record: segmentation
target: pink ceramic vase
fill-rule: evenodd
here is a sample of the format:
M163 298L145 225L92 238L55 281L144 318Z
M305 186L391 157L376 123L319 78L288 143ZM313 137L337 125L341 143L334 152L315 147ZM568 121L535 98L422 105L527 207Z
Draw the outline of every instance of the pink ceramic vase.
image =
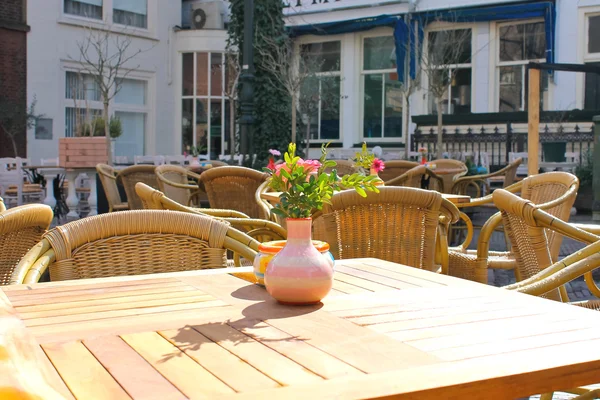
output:
M287 218L287 225L288 235L286 244L283 248L267 265L264 278L266 288L269 294L281 303L285 304L304 305L318 303L331 291L333 279L333 271L329 262L315 247L311 240L311 234L312 218L296 219Z
M371 167L370 170L370 175L373 176L377 176L379 178L378 172L374 169L376 168ZM375 186L384 186L384 182L382 181L380 182L374 183Z

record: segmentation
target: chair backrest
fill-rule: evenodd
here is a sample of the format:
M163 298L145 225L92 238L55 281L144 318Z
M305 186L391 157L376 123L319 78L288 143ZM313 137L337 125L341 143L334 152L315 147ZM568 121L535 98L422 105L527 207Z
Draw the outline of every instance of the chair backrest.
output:
M108 165L104 164L97 164L96 169L99 178L105 193L109 206L110 211L114 210L116 206L124 204L121 198L118 187L116 178L117 174L114 168Z
M518 158L511 162L507 166L503 168L504 172L504 176L503 189L513 184L516 180L517 172L523 161L523 158Z
M515 161L520 158L522 159L522 165L520 165L517 169L517 175L519 176L528 175L528 153L526 152L509 152L509 163L511 163Z
M179 165L184 165L185 163L185 156L181 155L173 155L171 156L165 156L165 164L167 164L172 165L170 164Z
M156 166L152 165L133 165L135 166L126 167L118 173L117 178L122 184L125 190L127 197L127 201L131 210L139 210L143 208L142 203L135 191L135 184L138 182L142 182L158 190L158 180L155 173Z
M31 204L16 207L0 212L0 285L6 285L11 283L11 277L15 268L23 256L35 245L40 241L43 234L50 226L53 218L53 213L51 208L45 205L37 204Z
M465 175L468 171L466 164L458 160L452 159L435 159L437 160L430 161L429 164L435 164L436 168L435 167L434 172L439 169L457 170L455 173L443 174L437 174L442 178L444 182L444 193L450 193L454 183L455 179Z
M334 168L336 171L338 176L350 175L355 173L357 172L357 168L355 167L353 162L348 160L339 160L336 159L332 160L338 164L334 167L325 169L325 172L330 173Z
M269 218L264 215L263 210L255 200L255 195L258 188L261 184L269 178L269 175L249 168L234 166L225 166L217 168L212 168L202 173L199 180L204 184L204 189L207 194L211 208L229 209L239 211L253 218Z
M1 196L0 198L0 212L2 212L6 210L6 206L4 202L4 200Z
M59 159L57 158L41 158L40 163L41 166L59 166Z
M164 165L156 167L155 171L158 181L159 190L175 201L184 205L188 205L192 193L189 182L189 173L184 167L173 165ZM198 190L197 185L195 190ZM181 187L183 186L189 186L187 187Z
M324 204L322 218L325 228L325 240L330 244L333 255L338 259L373 257L428 270L434 270L434 264L436 241L436 234L441 214L452 214L457 218L458 212L457 208L437 192L412 188L380 186L380 193L369 193L366 197L362 197L352 189L334 194L330 204Z
M424 165L418 165L400 176L384 183L387 186L398 186L418 188L420 189L424 178L429 180L428 190L442 191L444 184L443 180L432 171Z
M379 177L385 182L389 181L402 175L411 169L419 165L418 163L410 161L402 160L392 160L390 161L386 161L384 170L378 173Z
M173 211L139 210L105 214L86 218L60 226L46 233L42 242L48 241L55 255L48 255L51 281L169 272L215 268L222 268L227 266L226 250L231 250L252 261L256 253L246 245L254 240L234 229L227 222L201 215ZM26 269L27 265L19 265L20 272Z
M134 156L134 164L137 165L143 164L144 165L163 165L165 162L165 157L163 156L153 156L149 155L145 156L137 155L138 156Z
M212 167L213 168L225 166L227 166L230 165L225 162L217 160L208 160L208 162Z

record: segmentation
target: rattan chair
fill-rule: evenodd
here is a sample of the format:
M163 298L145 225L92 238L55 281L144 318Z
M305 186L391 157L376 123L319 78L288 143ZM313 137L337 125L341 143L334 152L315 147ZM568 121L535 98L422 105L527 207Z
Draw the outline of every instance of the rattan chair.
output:
M0 197L0 212L6 211L6 207L4 201L2 197Z
M86 218L60 226L46 233L40 243L27 253L12 275L11 283L35 283L48 268L51 281L157 273L227 267L231 265L226 256L226 250L230 250L248 260L254 259L258 242L245 234L231 227L229 223L214 218L184 212L149 210L138 210L105 214Z
M389 161L385 161L385 168L378 173L379 177L383 180L386 185L388 185L388 181L390 181L395 178L399 177L407 172L413 168L418 166L419 164L415 162L403 160L393 160Z
M195 182L190 182L190 178L199 180L201 176L182 167L174 165L162 165L157 167L155 171L158 181L159 189L170 198L179 203L185 205L190 205L194 194L198 192L199 187Z
M331 247L331 251L336 259L373 257L436 272L440 263L444 271L444 261L438 259L440 254L436 252L436 247L442 247L436 237L439 231L444 232L446 228L438 230L440 223L447 224L458 220L458 210L451 202L443 198L439 192L403 187L380 187L380 193L369 193L365 199L353 190L348 190L334 194L330 204L324 204L321 217L315 218L314 224L323 224L324 237L318 239L327 241Z
M429 184L428 189L442 192L444 183L441 177L440 177L424 165L419 165L399 176L386 182L385 181L385 186L400 186L417 188L421 188L421 186L423 179L429 179Z
M200 181L204 186L204 190L208 197L211 208L228 209L239 211L255 219L268 219L268 215L265 215L264 210L255 199L257 188L268 179L270 175L249 168L234 166L224 166L218 168L210 169L202 173L200 177Z
M235 228L262 242L274 240L282 240L287 238L287 231L274 222L261 219L252 219L238 211L187 207L169 198L165 194L142 183L138 183L135 188L138 195L141 198L145 209L168 210L187 212L218 218L227 221Z
M135 191L135 184L138 182L142 182L158 190L158 179L155 173L156 166L152 165L135 165L122 169L117 176L117 180L121 182L124 187L127 197L129 208L133 210L138 210L143 209L142 203Z
M355 167L353 162L348 160L344 160L334 159L337 165L334 167L328 168L324 171L327 173L331 173L332 170L335 169L338 176L350 175L358 172L358 169Z
M456 173L444 174L438 174L442 179L444 183L443 193L452 193L453 186L455 181L461 177L467 174L468 170L466 164L461 161L452 159L439 159L428 162L428 165L435 165L434 173L438 169L455 169L458 171Z
M120 195L117 183L117 173L111 166L104 164L97 164L96 169L106 196L109 207L109 212L117 211L128 210L129 206L127 202L123 202Z
M53 218L53 212L49 206L38 204L33 204L16 207L6 210L0 212L0 285L5 285L11 283L11 276L15 268L24 255L34 246L39 242L42 236L50 226Z
M455 180L452 189L452 193L463 195L467 195L469 187L475 189L475 197L481 197L481 187L486 188L485 193L489 194L491 191L489 180L496 178L502 178L503 188L510 186L515 182L517 169L522 163L523 159L519 158L505 167L493 173L478 175L460 177Z
M460 246L450 248L449 255L449 275L484 283L487 283L487 269L515 269L518 265L513 251L489 251L489 244L493 233L502 223L501 213L496 213L485 223L480 232L476 251L467 249L473 236L472 226L464 243ZM514 193L520 192L522 198L531 201L558 218L567 221L578 190L579 184L578 178L568 172L551 172L542 174L531 176L506 188L507 191ZM547 231L548 239L550 246L550 253L553 261L557 261L563 236ZM458 204L459 210L467 206L472 207L490 203L493 199L492 194L479 199L475 199L464 205ZM518 281L523 278L518 268L515 272ZM464 217L463 212L460 217Z

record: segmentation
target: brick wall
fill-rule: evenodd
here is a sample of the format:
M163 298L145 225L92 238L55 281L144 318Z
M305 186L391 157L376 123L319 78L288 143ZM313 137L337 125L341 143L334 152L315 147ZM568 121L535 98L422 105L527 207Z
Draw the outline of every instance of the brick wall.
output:
M10 102L26 109L27 105L26 76L27 70L26 59L27 49L26 45L28 28L25 23L24 6L25 0L0 0L0 95L2 102ZM0 128L0 157L14 157L13 144ZM17 137L17 148L19 156L26 156L26 131Z

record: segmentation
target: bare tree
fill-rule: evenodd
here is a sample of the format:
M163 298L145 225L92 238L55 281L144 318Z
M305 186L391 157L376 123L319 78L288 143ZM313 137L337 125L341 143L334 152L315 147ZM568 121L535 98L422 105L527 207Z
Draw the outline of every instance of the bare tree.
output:
M79 55L76 61L81 65L81 72L91 76L96 84L102 98L105 136L109 137L109 106L112 99L117 95L121 88L123 80L133 71L137 69L139 65L133 67L129 65L132 60L141 53L148 50L136 49L132 48L132 38L124 32L115 32L110 26L103 30L91 28L86 28L86 33L83 40L77 42Z
M11 141L14 155L16 158L18 155L17 142L16 138L21 135L25 135L28 130L34 127L38 119L42 118L45 116L36 114L35 109L37 102L35 96L29 107L25 107L3 96L0 96L0 128Z
M238 98L238 90L239 80L241 72L239 56L237 53L228 48L225 54L225 59L226 77L224 91L224 96L229 100L230 136L230 153L232 156L235 152L236 118L236 105Z

